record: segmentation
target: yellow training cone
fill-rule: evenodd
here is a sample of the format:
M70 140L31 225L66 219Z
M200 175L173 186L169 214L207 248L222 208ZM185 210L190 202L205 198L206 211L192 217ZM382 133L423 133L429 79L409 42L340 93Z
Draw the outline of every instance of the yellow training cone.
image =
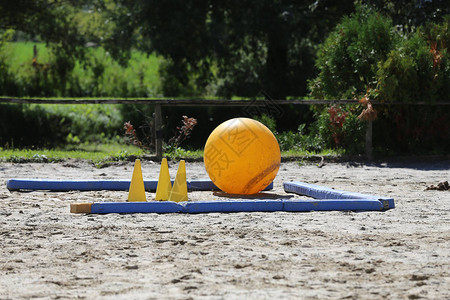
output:
M135 162L132 178L129 190L128 199L129 202L145 202L146 200L145 189L144 184L141 167L141 163L139 159L136 159Z
M159 175L159 179L157 185L155 200L158 201L165 201L169 200L170 195L172 187L169 172L167 160L166 158L163 158L161 164L160 172Z
M174 183L170 194L169 201L179 202L188 200L187 189L186 174L185 161L181 159L178 169Z

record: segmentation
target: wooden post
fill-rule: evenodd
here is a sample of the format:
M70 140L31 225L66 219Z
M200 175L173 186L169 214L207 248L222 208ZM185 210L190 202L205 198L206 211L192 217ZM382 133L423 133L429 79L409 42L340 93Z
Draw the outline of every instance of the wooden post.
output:
M372 140L373 124L372 125L373 121L372 120L368 120L367 122L367 126L365 140L365 150L366 156L368 160L372 160L373 150Z
M161 105L156 103L155 108L154 116L155 144L155 149L157 161L162 159L162 141L163 143L162 137L162 133L161 129L162 125L162 114Z

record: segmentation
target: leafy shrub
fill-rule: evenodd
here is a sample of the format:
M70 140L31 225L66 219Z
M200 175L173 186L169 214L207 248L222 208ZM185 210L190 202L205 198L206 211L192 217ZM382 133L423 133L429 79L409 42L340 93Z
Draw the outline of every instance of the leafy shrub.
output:
M402 41L397 49L391 51L386 60L378 62L377 79L377 99L381 101L390 102L397 102L412 103L421 101L426 102L430 102L443 101L448 99L450 92L450 62L448 50L448 45L450 45L450 16L447 16L442 24L428 24L424 27L420 28L407 39Z
M410 103L420 102L431 103L449 100L450 90L450 61L448 49L450 42L450 16L447 16L441 24L430 23L420 28L407 39L402 41L397 49L391 51L385 61L378 64L377 77L378 82L375 100L376 99L387 104L391 102ZM386 106L380 121L386 123L378 125L374 129L377 138L383 139L387 146L399 152L422 153L445 153L449 151L448 140L450 140L450 127L448 123L450 112L439 107L421 106L419 110L418 107L410 107L406 106Z
M311 150L319 151L326 148L329 149L342 149L351 154L362 153L364 150L364 139L366 124L362 122L358 119L358 113L359 109L355 106L330 106L316 112L316 117L317 119L311 127L309 146Z
M286 131L285 132L277 133L277 138L280 148L281 151L295 150L299 150L302 149L302 136L300 132Z
M300 124L295 131L290 130L280 132L276 130L276 119L264 114L259 117L255 118L269 128L274 134L279 144L281 151L297 151L320 152L326 149L335 149L339 148L344 149L348 148L350 153L357 153L362 151L364 145L361 142L361 134L364 130L364 124L358 121L355 113L356 109L348 110L338 107L333 107L316 112L316 121L307 129L305 124Z
M41 105L47 114L58 116L70 122L69 133L79 141L82 142L104 142L109 139L115 139L115 136L120 134L120 132L122 121L121 115L118 107L114 105L99 105L87 104L85 105ZM38 105L30 107L33 109Z
M275 134L277 131L277 129L276 120L272 117L266 114L262 114L261 116L257 116L253 118L263 124L270 130Z
M49 147L65 143L66 137L70 130L71 121L62 117L63 116L48 113L42 106L37 106L33 108L29 105L15 104L11 105L5 104L0 104L0 118L3 122L0 122L0 146L11 147Z
M121 140L115 136L120 135L120 129L122 122L122 118L117 106L111 105L71 105L1 104L0 111L0 146L13 147L52 147L70 144L74 144L98 142L104 142L114 140Z
M347 99L366 90L367 86L372 86L376 84L376 71L378 62L384 60L399 38L395 33L392 26L392 21L368 6L359 6L356 7L356 12L350 16L344 18L331 33L324 43L320 47L317 55L316 66L319 71L319 75L313 80L308 83L313 97L323 99L329 98L333 99L340 98Z
M320 47L316 64L319 71L317 78L309 82L312 95L319 98L354 98L364 94L387 105L377 106L379 119L374 123L373 144L380 153L395 152L423 153L440 151L444 153L449 150L448 142L450 135L448 121L450 113L437 107L411 107L388 104L392 102L409 104L419 102L432 103L449 100L450 90L450 63L448 49L450 42L450 16L445 17L441 24L429 23L406 35L395 30L390 19L367 6L359 6L355 13L341 22ZM319 112L316 128L318 134L329 146L332 139L344 133L346 138L353 137L350 141L346 141L338 147L343 147L352 152L360 148L361 142L353 139L359 136L362 140L364 124L359 124L352 113L342 127L329 131L327 111Z

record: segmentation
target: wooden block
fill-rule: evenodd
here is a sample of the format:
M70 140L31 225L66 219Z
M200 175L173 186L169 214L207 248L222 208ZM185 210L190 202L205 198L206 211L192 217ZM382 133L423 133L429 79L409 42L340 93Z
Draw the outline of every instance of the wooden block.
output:
M91 209L92 203L76 203L70 205L70 212L73 213L91 213Z

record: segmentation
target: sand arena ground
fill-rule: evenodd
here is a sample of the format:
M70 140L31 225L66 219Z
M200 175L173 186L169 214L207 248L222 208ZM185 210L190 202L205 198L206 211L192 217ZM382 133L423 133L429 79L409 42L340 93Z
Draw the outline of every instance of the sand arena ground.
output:
M98 191L86 192L9 192L4 181L11 178L71 179L131 179L132 163L122 163L99 169L87 162L79 161L45 164L0 164L0 299L38 298L183 299L233 299L237 298L260 299L284 298L309 299L450 299L450 191L425 190L427 186L450 179L450 158L424 162L404 160L372 163L327 163L320 169L314 163L283 162L274 184L274 193L283 194L281 182L297 180L349 191L393 197L397 208L384 212L249 213L188 215L184 214L81 215L69 213L69 203L93 201L119 201L127 199L127 192ZM208 178L202 163L186 163L188 179ZM157 179L159 163L142 161L144 179ZM192 200L211 199L212 192L193 192L188 195ZM170 163L171 176L175 175L177 164ZM154 193L147 193L148 198L154 197Z

